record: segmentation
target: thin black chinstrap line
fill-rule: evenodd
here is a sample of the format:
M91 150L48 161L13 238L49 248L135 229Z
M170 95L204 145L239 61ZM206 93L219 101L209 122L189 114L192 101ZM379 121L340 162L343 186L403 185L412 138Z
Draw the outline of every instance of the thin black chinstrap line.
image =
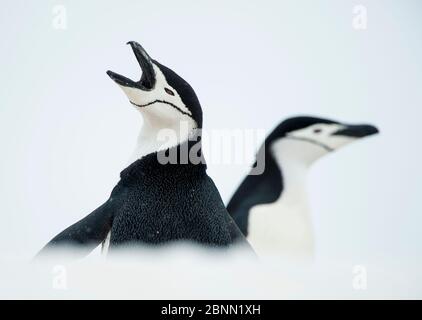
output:
M153 104L158 103L162 103L167 104L173 107L183 114L184 114L192 118L193 119L192 115L182 110L178 107L172 103L164 100L158 100L158 99L149 103L142 105L137 104L131 101L129 102L132 104L138 107L146 107Z
M321 147L330 152L334 151L335 150L321 143L311 139L307 138L298 137L290 136L286 136L286 138L295 140L299 140L311 143Z

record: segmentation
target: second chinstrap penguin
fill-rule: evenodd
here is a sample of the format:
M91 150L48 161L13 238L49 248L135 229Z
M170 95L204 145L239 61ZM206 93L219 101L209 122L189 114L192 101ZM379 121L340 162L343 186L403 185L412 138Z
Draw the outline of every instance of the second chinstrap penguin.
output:
M259 256L265 254L274 254L307 259L314 255L314 241L311 218L306 187L307 177L312 164L322 157L348 144L365 137L378 133L378 129L372 125L365 124L353 125L327 119L308 116L301 116L287 119L281 123L269 134L257 155L257 160L254 167L264 167L262 174L251 174L246 177L235 192L226 207Z

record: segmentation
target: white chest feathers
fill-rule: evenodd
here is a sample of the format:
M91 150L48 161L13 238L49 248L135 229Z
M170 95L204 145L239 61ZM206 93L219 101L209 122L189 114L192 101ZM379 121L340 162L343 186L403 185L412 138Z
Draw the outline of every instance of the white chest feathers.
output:
M309 167L309 163L301 160L304 157L296 157L297 152L291 149L289 142L276 142L272 147L273 154L282 174L283 188L281 195L277 201L269 204L261 204L251 208L249 213L248 230L248 239L256 251L258 255L284 255L307 259L313 256L313 233L310 213L307 199L306 182Z
M313 238L312 225L310 219L310 214L306 200L294 203L284 202L281 197L280 201L270 204L264 204L252 207L249 216L248 239L258 255L282 255L298 257L309 257L313 255Z

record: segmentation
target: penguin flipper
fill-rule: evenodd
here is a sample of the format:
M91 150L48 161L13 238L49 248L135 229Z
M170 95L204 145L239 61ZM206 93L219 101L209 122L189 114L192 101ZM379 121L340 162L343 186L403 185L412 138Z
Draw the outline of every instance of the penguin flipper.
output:
M39 256L52 251L51 250L64 248L77 250L78 255L85 256L87 255L101 243L106 237L111 228L114 214L114 206L112 205L110 200L109 200L99 207L87 216L64 230L47 243L41 251L36 255Z

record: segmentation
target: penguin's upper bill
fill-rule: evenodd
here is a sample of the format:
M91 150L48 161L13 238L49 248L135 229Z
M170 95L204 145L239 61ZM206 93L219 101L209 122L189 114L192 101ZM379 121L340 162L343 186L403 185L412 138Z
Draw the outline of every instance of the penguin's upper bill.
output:
M325 153L323 151L327 152L335 150L355 140L372 135L377 134L379 131L375 126L367 124L345 124L327 119L303 116L291 118L284 121L273 131L267 139L267 143L271 144L277 140L290 141L290 143L295 143L300 144L301 148L308 146L314 146L316 150L321 149L317 152Z
M142 75L139 81L134 81L126 77L111 71L106 72L123 90L129 99L130 103L138 109L154 123L158 121L170 126L183 120L190 122L192 127L202 128L202 110L198 99L192 87L183 79L173 71L150 58L148 54L141 45L133 41L127 42L131 47L142 71Z

